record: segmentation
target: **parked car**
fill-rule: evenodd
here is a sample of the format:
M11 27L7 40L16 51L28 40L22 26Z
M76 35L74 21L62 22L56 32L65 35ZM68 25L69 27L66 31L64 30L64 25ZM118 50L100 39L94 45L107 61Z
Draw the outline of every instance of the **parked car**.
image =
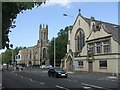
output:
M52 76L56 78L60 77L64 77L67 78L68 74L68 73L63 70L63 69L59 67L54 67L56 68L50 68L48 71L48 75L49 77Z
M52 65L41 65L40 68L43 69L47 69L52 68Z
M18 70L23 70L25 68L21 65L17 65L16 68Z

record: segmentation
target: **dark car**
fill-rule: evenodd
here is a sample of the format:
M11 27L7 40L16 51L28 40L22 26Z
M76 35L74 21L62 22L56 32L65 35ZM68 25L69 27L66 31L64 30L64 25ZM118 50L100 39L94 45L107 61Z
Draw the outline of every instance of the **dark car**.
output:
M65 72L62 68L58 67L54 67L56 68L51 68L48 70L48 74L49 78L51 76L58 78L59 77L63 77L67 78L68 75L67 72Z

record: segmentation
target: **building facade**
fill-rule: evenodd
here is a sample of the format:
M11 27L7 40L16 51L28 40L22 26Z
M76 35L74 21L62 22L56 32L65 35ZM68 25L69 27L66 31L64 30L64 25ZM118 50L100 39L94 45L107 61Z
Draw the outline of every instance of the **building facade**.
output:
M93 17L89 18L91 19L82 16L79 9L79 12L77 17L72 27L69 28L68 33L68 34L67 52L62 62L62 67L68 71L77 71L94 72L113 73L119 73L120 71L120 52L119 50L120 46L120 42L118 32L118 25L113 24L101 21L95 20L95 18Z
M20 58L17 62L17 63L22 64L24 64L28 66L38 65L49 64L48 53L47 55L48 51L47 53L48 49L48 25L40 24L39 31L39 40L37 41L37 45L25 48L26 49L20 50L18 55L20 55Z

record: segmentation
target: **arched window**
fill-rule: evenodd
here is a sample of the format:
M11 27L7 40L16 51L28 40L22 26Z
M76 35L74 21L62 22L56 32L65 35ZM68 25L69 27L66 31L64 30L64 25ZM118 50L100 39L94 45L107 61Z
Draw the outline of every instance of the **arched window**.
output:
M83 30L79 29L78 29L75 36L75 45L76 51L80 51L81 53L83 46L84 48L85 42L85 36Z
M85 39L84 41L85 35L84 37L84 33L81 29L80 34L80 50L82 50L82 48L83 48L85 44Z
M32 54L30 50L29 59L32 59Z
M43 58L46 58L46 48L44 48L43 51Z

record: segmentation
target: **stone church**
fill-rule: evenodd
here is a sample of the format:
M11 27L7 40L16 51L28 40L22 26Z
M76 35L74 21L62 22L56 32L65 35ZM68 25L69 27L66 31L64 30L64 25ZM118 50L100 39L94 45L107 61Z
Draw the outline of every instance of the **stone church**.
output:
M68 33L68 34L67 53L62 61L61 67L62 67L68 71L72 71L87 72L93 72L112 73L116 73L116 74L120 73L120 53L119 49L120 47L119 32L118 25L106 22L101 21L99 20L95 20L95 18L93 17L89 18L83 17L79 9L79 12L73 25L69 28Z
M49 64L48 54L47 50L48 52L48 25L40 24L39 31L39 40L37 41L37 45L25 48L25 49L20 50L18 56L19 54L20 58L21 59L17 60L17 63L22 64L24 64L28 66L38 65Z

